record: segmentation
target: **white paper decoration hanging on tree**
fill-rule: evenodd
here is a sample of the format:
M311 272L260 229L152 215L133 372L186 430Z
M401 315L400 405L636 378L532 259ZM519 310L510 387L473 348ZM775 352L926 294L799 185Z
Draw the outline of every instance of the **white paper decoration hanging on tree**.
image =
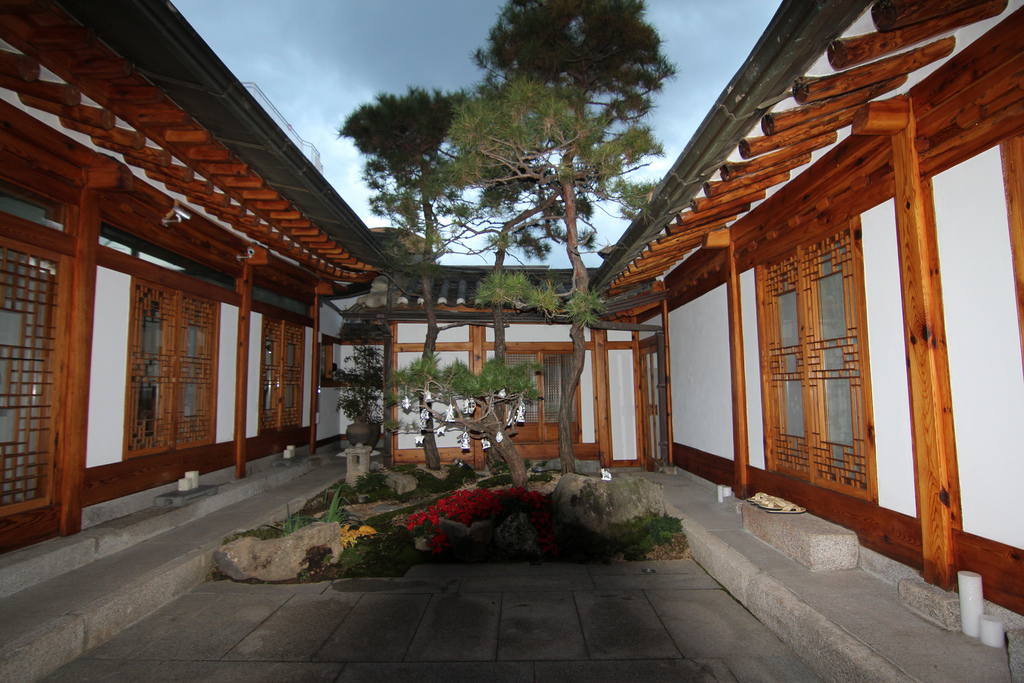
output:
M490 441L486 439L481 439L481 444L482 448L486 450L490 448L492 446L491 445Z
M463 432L461 436L461 441L460 445L462 450L466 451L470 450L470 436L468 432Z
M503 435L499 430L496 434L496 442L500 444L503 440Z
M403 410L409 411L411 407L411 403L408 396L404 396L401 403Z

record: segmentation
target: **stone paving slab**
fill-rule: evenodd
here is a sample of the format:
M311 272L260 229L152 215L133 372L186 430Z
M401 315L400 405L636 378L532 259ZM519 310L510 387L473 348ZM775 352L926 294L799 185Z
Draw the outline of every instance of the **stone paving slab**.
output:
M538 662L534 664L535 674L534 680L538 683L622 683L626 681L642 681L646 683L722 683L736 681L727 671L721 672L725 677L718 677L696 662L680 659L670 660L639 661L631 660L609 661L555 662Z
M552 592L509 592L503 594L497 658L501 660L539 660L588 659L588 652L573 593L568 591Z
M508 663L482 662L477 663L454 662L450 663L419 663L347 664L338 679L338 683L529 683L534 683L534 664L527 662Z
M641 590L628 591L596 591L575 593L575 599L589 654L591 659L668 659L682 656L664 627L657 614Z
M325 635L333 632L347 616L359 600L359 595L336 593L331 595L313 594L301 594L295 595L239 642L224 656L224 660L287 661L310 661L324 643Z
M363 661L402 661L419 627L431 598L430 594L375 593L361 596L354 608L317 651L313 658L318 661Z
M501 598L501 593L458 593L432 595L421 623L406 654L406 659L410 661L441 661L448 662L471 661L493 661L496 657Z

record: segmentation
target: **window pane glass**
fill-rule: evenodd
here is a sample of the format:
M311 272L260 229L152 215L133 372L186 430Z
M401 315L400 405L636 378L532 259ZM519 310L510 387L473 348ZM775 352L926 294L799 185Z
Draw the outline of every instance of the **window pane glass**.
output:
M194 384L190 383L183 386L182 413L184 417L192 417L196 415L196 408L197 386Z
M784 401L783 402L786 412L786 433L793 436L800 437L804 436L803 398L802 393L802 386L800 380L789 380L783 382Z
M829 371L838 371L843 369L844 363L844 355L842 347L826 348L823 353L824 370Z
M822 278L818 280L818 286L822 339L834 339L847 336L847 328L845 304L843 293L843 278L841 273L837 272Z
M778 296L779 323L781 344L784 347L796 346L800 343L799 334L799 324L797 312L797 303L795 290Z
M828 431L827 440L831 442L850 446L854 446L853 429L853 414L851 400L849 379L825 379L827 422Z
M186 345L185 354L189 357L195 357L199 355L199 350L202 339L202 332L200 328L194 325L188 325L186 332Z

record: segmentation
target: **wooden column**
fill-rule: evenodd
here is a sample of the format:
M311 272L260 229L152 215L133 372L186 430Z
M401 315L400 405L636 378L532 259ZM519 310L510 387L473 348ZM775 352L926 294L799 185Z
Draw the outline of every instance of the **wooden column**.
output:
M1022 361L1024 361L1024 138L1016 137L1002 143L1001 150L1011 249L1022 351Z
M599 463L601 467L609 467L612 461L612 434L609 410L610 405L607 339L607 330L591 329L591 334L593 342L592 367L594 386L595 430L599 453Z
M69 210L69 224L77 239L71 277L70 316L67 345L67 378L64 402L64 444L58 464L59 490L61 506L60 521L60 534L69 535L81 531L82 501L86 455L96 278L97 254L100 225L100 199L98 191L87 185L80 195L79 205Z
M320 351L321 347L320 326L320 286L318 285L314 295L313 310L313 337L311 347L312 357L311 361L310 388L310 399L309 418L310 422L309 445L309 455L315 454L317 446L317 424L320 378L321 371L320 366Z
M937 242L930 182L922 179L915 145L916 125L912 102L907 98L896 98L906 110L905 126L892 134L897 229L916 479L921 524L925 580L950 590L954 583L952 530L958 523L959 496L948 366Z
M727 294L731 376L733 442L734 444L734 494L739 498L747 498L749 451L746 400L745 375L740 281L736 262L734 244L730 241L727 255L728 269L726 286Z
M253 269L248 260L242 260L242 273L235 286L242 297L238 312L235 395L234 434L235 466L236 478L244 478L246 474L247 455L246 450L246 432L250 331L253 284Z
M661 303L661 314L664 333L664 357L658 361L664 363L661 373L665 385L664 390L665 401L664 412L666 423L665 431L667 444L666 466L674 464L672 457L674 438L671 399L671 343L669 331L669 312L667 300L663 299Z

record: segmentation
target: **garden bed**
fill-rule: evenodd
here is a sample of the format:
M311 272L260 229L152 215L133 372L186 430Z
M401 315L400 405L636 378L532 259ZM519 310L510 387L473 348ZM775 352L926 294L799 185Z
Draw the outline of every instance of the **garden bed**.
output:
M325 547L312 548L306 556L306 568L287 583L316 582L341 578L402 576L415 564L433 561L458 561L447 538L438 530L440 518L460 519L468 523L485 518L498 525L517 512L539 531L536 557L520 552L511 553L491 543L475 560L489 562L533 560L602 563L642 560L666 560L690 557L678 520L670 517L643 519L617 530L617 539L600 537L585 530L556 523L550 516L550 496L561 475L548 473L533 475L527 488L512 490L505 473L480 479L474 472L449 464L436 473L415 465L401 465L361 476L354 487L340 481L312 499L282 522L253 529L226 539L225 543L248 535L261 539L279 538L309 523L327 521L341 524L347 544L337 558ZM416 488L397 495L388 484L388 472L415 476ZM214 568L211 578L216 580L228 578Z

